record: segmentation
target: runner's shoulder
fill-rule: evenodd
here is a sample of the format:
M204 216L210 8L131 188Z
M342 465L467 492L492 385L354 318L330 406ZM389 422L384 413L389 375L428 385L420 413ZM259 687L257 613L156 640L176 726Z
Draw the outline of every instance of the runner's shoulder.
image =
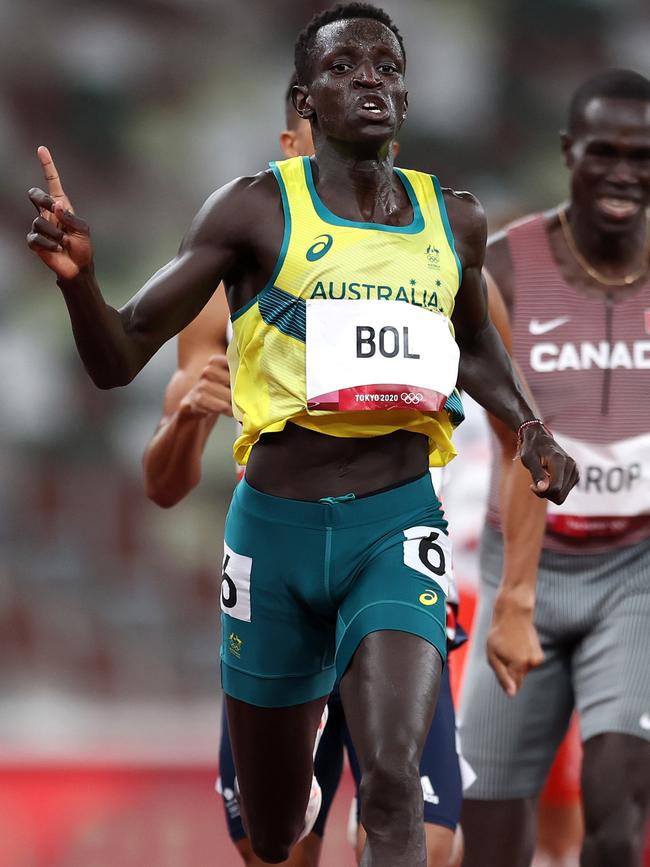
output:
M495 232L491 233L488 239L488 249L493 248L502 248L507 246L509 233L534 221L539 219L541 215L544 219L544 223L547 229L554 227L558 221L558 207L555 206L543 212L532 212L509 221L503 225Z
M483 207L477 197L466 191L456 191L449 188L442 188L443 196L457 251L464 265L482 262L487 234L487 221Z
M198 238L209 239L212 234L222 240L227 239L244 242L260 225L282 213L281 195L271 170L267 169L254 175L238 177L216 190L208 197L195 217L191 234Z
M475 195L467 191L456 191L450 188L443 187L442 191L448 215L453 227L456 223L470 230L485 232L486 218L483 207Z
M489 236L486 249L485 266L497 283L505 297L508 304L510 304L512 273L512 262L510 242L510 233L542 217L548 230L557 222L557 208L552 208L545 212L533 212L509 221L498 230Z

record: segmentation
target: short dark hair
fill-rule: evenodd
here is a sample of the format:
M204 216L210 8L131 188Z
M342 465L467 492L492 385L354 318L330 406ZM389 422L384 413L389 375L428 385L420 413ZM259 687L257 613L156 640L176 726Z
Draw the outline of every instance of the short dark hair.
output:
M297 85L297 76L295 70L294 70L289 80L285 94L285 115L286 127L291 130L295 129L300 118L293 103L292 96L293 87Z
M329 9L315 15L297 37L294 50L294 59L298 80L302 84L307 83L309 76L309 60L318 31L324 26L334 22L362 18L371 19L379 22L391 30L396 37L400 46L405 63L406 53L402 36L389 15L383 10L368 3L362 2L350 2L339 4Z
M568 132L576 132L584 118L584 113L587 105L592 99L599 98L629 99L631 100L650 101L650 81L642 75L632 70L620 69L610 69L589 79L579 86L574 93L569 106L568 115Z

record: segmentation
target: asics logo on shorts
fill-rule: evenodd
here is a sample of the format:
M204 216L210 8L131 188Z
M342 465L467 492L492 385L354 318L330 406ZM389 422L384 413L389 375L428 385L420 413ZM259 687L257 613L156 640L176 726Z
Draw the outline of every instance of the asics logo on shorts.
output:
M420 603L426 606L430 606L436 604L438 600L438 596L434 591L422 593L419 597Z
M404 402L408 404L419 404L425 397L420 393L404 392L400 394L400 399Z

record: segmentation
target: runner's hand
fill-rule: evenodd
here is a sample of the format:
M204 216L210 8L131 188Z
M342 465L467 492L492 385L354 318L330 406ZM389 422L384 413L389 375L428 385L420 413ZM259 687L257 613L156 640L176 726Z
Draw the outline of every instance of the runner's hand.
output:
M31 188L28 194L39 215L33 222L30 233L26 236L28 245L59 278L65 280L72 280L85 268L92 264L92 250L88 225L82 220L75 216L72 206L64 191L55 165L48 149L42 146L37 151L47 185L47 193L39 188Z
M532 669L540 665L543 661L544 657L533 621L532 605L523 606L510 596L497 596L492 622L487 641L486 650L488 661L494 672L501 687L509 697L513 697L521 687L525 676Z
M197 382L181 401L179 407L181 415L197 417L208 417L221 414L232 415L232 410L230 384L230 376L226 356L222 354L216 354L210 357Z
M538 497L546 498L557 504L562 504L579 479L579 474L575 462L558 444L547 430L540 423L526 427L523 431L520 455L522 462L530 472L533 482L531 489Z

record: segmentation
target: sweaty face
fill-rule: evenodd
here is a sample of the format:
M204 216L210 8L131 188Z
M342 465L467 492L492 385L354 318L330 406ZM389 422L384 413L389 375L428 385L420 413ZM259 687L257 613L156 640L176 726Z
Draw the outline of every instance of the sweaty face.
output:
M379 22L369 19L353 19L330 23L318 31L311 55L311 77L306 104L313 112L315 129L324 136L350 142L383 142L394 138L406 114L406 92L404 80L404 60L398 40L389 28Z
M609 231L626 231L645 218L645 211L650 205L650 102L624 99L594 98L585 106L582 121L577 130L564 143L566 162L572 173L572 199L583 213L589 214L595 225Z

